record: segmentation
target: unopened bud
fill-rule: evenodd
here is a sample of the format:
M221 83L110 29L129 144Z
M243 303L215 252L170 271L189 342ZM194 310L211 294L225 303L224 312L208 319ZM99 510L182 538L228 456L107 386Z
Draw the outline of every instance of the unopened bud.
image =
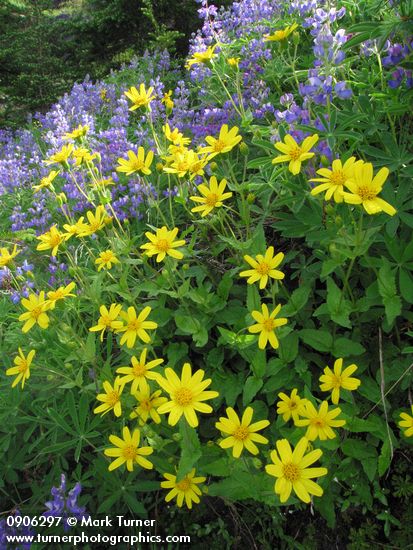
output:
M260 469L262 466L262 461L258 458L253 458L252 462L254 466L256 469Z
M180 442L182 440L182 436L179 432L172 434L172 439L177 442Z
M213 172L218 168L218 164L215 162L211 162L209 166L212 172L213 170Z
M157 162L159 163L156 163L156 169L158 172L162 172L164 167L164 166L161 162Z
M247 196L247 202L250 204L254 203L255 201L256 196L252 193L249 193Z
M330 162L328 158L324 155L322 155L320 161L321 159L321 163L324 167L328 167L330 164Z
M292 40L294 45L298 45L300 41L300 35L298 31L294 31L292 35Z
M335 209L331 204L327 204L325 208L325 210L326 214L331 215L333 215L335 213Z
M249 152L249 148L247 144L245 142L241 141L241 143L239 145L239 149L242 155L247 156Z

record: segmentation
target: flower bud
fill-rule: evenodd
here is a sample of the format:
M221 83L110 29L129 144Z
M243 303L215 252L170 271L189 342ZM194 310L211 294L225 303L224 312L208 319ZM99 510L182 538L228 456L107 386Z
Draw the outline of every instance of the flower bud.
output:
M257 469L260 469L262 466L262 461L258 458L253 458L252 462L254 467Z
M249 152L249 148L247 144L245 142L241 141L241 143L239 145L239 149L242 155L247 156Z
M294 31L292 35L292 41L294 45L298 45L300 41L300 35L298 31Z
M172 434L172 439L177 442L180 442L182 440L182 436L179 432Z
M252 193L249 193L247 196L247 202L250 204L254 203L255 201L256 196Z
M321 165L322 163L323 167L327 167L330 166L330 162L328 158L324 155L322 155L321 158Z
M215 162L211 162L209 166L212 172L213 172L218 168L218 164Z
M329 204L327 204L325 208L325 210L326 214L331 215L333 215L335 213L335 209L333 205Z
M163 172L164 165L160 162L157 162L159 163L156 163L156 170L159 172Z

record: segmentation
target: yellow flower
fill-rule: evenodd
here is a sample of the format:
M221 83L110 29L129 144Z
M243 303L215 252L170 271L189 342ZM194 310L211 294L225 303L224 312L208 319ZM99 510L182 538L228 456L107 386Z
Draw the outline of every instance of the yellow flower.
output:
M139 147L137 156L133 151L129 150L127 153L129 159L127 160L123 158L118 158L119 165L116 169L116 171L124 173L128 176L136 172L140 172L145 175L150 175L151 173L150 167L152 163L154 157L154 153L150 149L145 158L145 152L143 147Z
M289 26L282 30L278 30L276 31L272 34L268 35L264 35L264 41L280 41L284 40L298 27L298 23L294 23L290 26Z
M79 166L84 163L91 162L96 158L98 158L98 154L96 153L91 153L88 149L84 148L78 148L73 150L73 157L75 160L75 166Z
M222 207L224 201L232 196L232 192L224 193L227 183L227 179L222 179L219 185L215 176L211 176L209 187L203 184L198 184L197 189L204 197L192 196L189 199L195 202L201 203L201 205L191 209L191 212L202 212L201 216L204 217L210 213L215 208Z
M161 101L165 106L168 111L172 111L173 107L174 107L174 103L172 99L172 90L169 90L166 94L165 92Z
M50 308L52 311L55 307L57 301L65 298L69 296L74 298L76 295L71 293L75 286L75 282L70 282L67 286L63 287L59 287L58 289L53 291L49 291L47 294L50 304Z
M311 502L310 495L322 496L324 490L311 479L316 478L327 474L327 469L322 467L316 468L307 468L322 456L322 451L317 449L305 454L308 447L308 440L304 437L300 439L293 452L287 439L278 440L276 443L277 450L273 450L270 455L273 463L265 467L267 473L277 478L274 489L276 494L278 494L282 503L286 502L290 496L292 489L301 501L307 503Z
M267 420L259 421L251 424L253 413L252 407L247 407L244 412L241 421L233 408L229 407L226 410L227 417L220 417L215 427L222 432L229 435L218 444L223 449L233 447L232 453L234 458L239 458L245 447L251 454L255 455L259 452L257 447L254 442L264 444L268 443L268 439L257 433L256 432L265 428L271 423Z
M51 255L56 256L59 246L66 240L63 234L59 232L59 231L55 225L49 229L49 231L36 238L42 242L37 245L36 250L42 250L40 251L52 249Z
M192 471L184 477L181 481L177 482L177 476L167 473L163 474L167 481L161 482L161 488L171 489L164 499L168 502L176 497L178 506L182 507L184 500L188 509L192 509L192 503L199 503L200 501L199 497L202 493L197 485L204 482L207 478L203 477L195 477L195 469L192 469Z
M53 181L60 172L59 171L55 171L53 170L45 177L41 179L40 184L32 186L36 194L40 189L41 189L52 186Z
M279 343L275 333L275 329L287 323L288 322L286 318L275 318L282 308L280 303L270 314L266 304L261 304L262 312L258 311L252 311L251 314L254 319L258 323L247 328L250 333L260 333L258 343L259 349L265 349L268 341L275 350L279 347Z
M21 348L18 348L19 356L14 357L14 362L15 366L10 368L6 370L6 375L11 376L17 375L12 384L12 389L21 381L23 390L25 382L30 376L30 367L33 359L35 355L35 350L31 350L26 357L23 352Z
M164 362L164 359L156 359L146 363L147 352L147 348L144 348L140 356L139 361L134 355L131 359L132 366L127 366L121 367L116 370L117 374L122 374L126 375L121 378L121 382L124 384L132 382L131 389L131 393L135 394L138 389L142 391L146 390L148 386L147 380L156 380L158 375L150 370Z
M124 387L120 378L121 377L116 377L113 386L107 381L103 381L103 388L105 392L97 395L97 400L103 402L99 406L94 409L94 414L102 413L102 417L103 416L112 409L116 417L120 417L122 412L121 407L121 402L120 397L123 391Z
M116 330L117 333L124 332L119 343L123 345L125 342L128 348L132 348L134 345L137 337L146 343L150 343L150 338L146 330L153 330L158 327L157 323L150 321L146 321L146 319L149 315L152 307L146 306L137 317L136 314L135 307L128 307L127 312L121 312L120 315L126 322L126 324Z
M108 311L105 305L100 306L99 313L100 311L100 317L98 321L98 324L88 329L93 332L101 331L100 340L103 341L103 337L105 330L116 330L122 328L123 324L121 320L117 320L120 314L122 307L120 304L112 303Z
M274 147L284 154L276 157L272 160L273 164L285 162L289 162L289 170L293 175L297 175L301 169L301 163L313 157L315 153L309 151L317 142L319 138L318 134L306 137L301 145L299 146L291 135L287 134L284 139L284 143L280 142L275 143Z
M190 143L190 138L184 137L184 135L180 132L178 128L174 128L172 131L168 123L161 127L167 140L171 142L175 145L180 145L184 146Z
M229 57L227 61L230 66L237 67L239 66L239 62L241 58L239 57Z
M209 413L213 410L211 406L202 402L214 398L220 395L215 391L204 391L211 383L211 379L203 380L204 371L199 369L192 376L191 365L188 363L184 363L180 379L174 371L170 368L165 368L165 378L159 375L156 380L159 385L163 389L169 394L170 400L158 409L159 414L169 413L168 422L171 426L175 426L183 414L190 427L198 427L198 420L195 410L204 413Z
M136 87L131 87L128 91L124 92L125 96L131 101L133 105L128 110L133 111L141 107L146 107L155 99L155 95L153 95L154 88L150 87L146 90L144 83L140 83L139 92Z
M216 55L214 51L217 45L209 46L206 51L200 52L195 52L191 58L187 62L185 66L186 69L190 69L193 65L198 64L209 64Z
M28 332L36 323L43 329L46 329L49 325L49 316L45 313L50 307L50 301L45 299L45 292L41 291L38 295L30 294L28 299L24 298L20 302L27 311L19 316L19 321L26 321L21 331L24 333Z
M108 216L104 206L100 205L96 207L95 214L91 211L87 211L86 214L89 223L85 225L85 229L80 231L78 234L82 237L89 236L104 228L106 224L110 222L112 218ZM80 223L80 219L78 223Z
M281 252L274 256L274 249L271 245L266 251L264 256L259 253L254 260L250 255L245 255L244 259L253 269L240 272L240 277L250 277L247 281L248 284L253 284L258 281L260 282L259 288L264 289L267 284L269 277L277 280L281 280L285 277L284 273L275 269L282 261L285 255Z
M340 203L343 202L343 197L344 185L352 178L355 166L363 164L363 161L356 161L355 157L350 157L343 165L340 159L334 160L332 164L332 170L326 168L322 168L316 171L322 178L313 178L308 181L313 182L323 182L311 190L311 194L313 196L325 191L324 200L329 200L333 197L336 203Z
M307 400L304 411L300 413L303 418L295 421L295 425L299 427L308 426L306 437L311 441L312 441L318 438L321 440L332 439L336 437L336 434L332 428L333 427L341 427L345 425L345 420L334 420L341 412L341 408L336 408L330 411L328 409L328 404L326 400L322 402L318 411L311 402Z
M238 135L238 127L234 127L228 130L228 125L224 124L221 128L218 138L215 138L211 136L207 136L205 140L208 144L208 146L201 148L199 152L205 153L209 153L209 159L211 159L217 155L222 153L226 153L232 150L241 140L242 136Z
M139 429L135 429L131 435L130 431L128 427L123 427L123 439L120 438L114 435L109 436L109 441L116 446L104 450L104 455L117 458L108 467L109 471L111 471L126 463L127 470L132 473L135 463L144 468L149 469L153 469L153 464L144 457L153 454L153 448L149 446L143 447L139 447L140 437L140 433Z
M320 391L332 391L332 404L338 404L340 395L340 388L346 390L353 391L357 389L361 382L359 379L350 377L357 370L357 366L353 364L349 366L342 371L343 359L342 358L335 360L334 367L334 372L327 366L324 370L324 374L320 376Z
M403 412L399 414L401 419L399 422L399 426L403 428L404 428L404 434L407 438L413 436L413 416L412 416L407 413ZM413 414L413 404L411 407L411 411Z
M351 180L346 182L346 186L352 193L343 192L343 199L346 203L355 204L361 204L369 215L377 214L383 211L392 217L396 213L396 209L388 203L377 196L382 190L383 185L387 178L389 173L388 168L384 167L379 170L377 174L373 177L373 167L371 163L363 163L354 167L354 172Z
M101 178L91 183L90 182L90 187L98 190L102 188L104 188L115 185L115 181L114 183L112 176L107 178Z
M161 423L161 419L156 409L167 401L167 397L161 397L161 390L158 390L151 394L151 391L148 385L142 390L133 394L139 404L130 415L130 419L139 418L140 425L144 425L147 421L149 417L157 424Z
M176 152L170 157L165 158L170 165L164 167L164 172L169 173L176 173L181 178L185 176L189 171L191 180L197 175L204 176L204 168L208 162L208 158L205 156L200 156L194 151L183 148L182 152ZM181 149L181 145L177 148ZM170 146L170 148L176 146Z
M119 264L120 262L114 253L110 250L107 250L100 253L98 258L95 261L95 263L98 267L98 271L101 271L103 268L107 269L111 269L112 268L112 264Z
M84 137L87 133L89 131L89 127L90 126L86 125L83 126L79 124L77 128L76 128L70 133L65 133L62 138L64 140L74 139L78 139Z
M65 165L72 152L74 148L73 144L68 144L63 146L60 150L54 154L48 159L44 161L46 165L49 165L59 163L63 165Z
M295 387L289 396L282 392L277 395L282 400L277 403L277 414L282 414L284 422L286 422L292 417L294 423L298 420L299 416L304 412L307 399L301 398L297 395L298 391Z
M12 252L9 252L7 248L3 247L0 248L0 267L3 267L8 265L20 252L21 251L17 251L17 245L14 245Z
M183 253L179 251L175 250L175 248L185 245L185 240L181 240L175 241L178 231L178 227L170 231L164 226L160 229L156 229L156 234L146 232L145 235L150 242L140 246L141 249L146 251L143 253L151 257L157 253L156 261L158 262L163 261L167 254L176 259L183 259Z
M75 224L64 224L63 227L67 232L62 235L67 242L72 236L80 236L83 234L88 233L89 227L84 221L83 215Z

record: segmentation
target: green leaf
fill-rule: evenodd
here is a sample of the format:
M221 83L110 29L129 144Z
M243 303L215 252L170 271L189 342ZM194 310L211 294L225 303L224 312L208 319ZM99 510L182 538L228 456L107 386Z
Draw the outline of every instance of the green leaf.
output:
M321 330L309 329L302 329L299 333L301 340L306 344L316 350L322 352L328 352L332 350L333 344L333 340L332 336L329 332Z
M357 356L362 354L366 351L364 347L359 343L344 337L340 337L335 340L333 346L332 353L334 357L339 358L343 358L353 356Z
M167 347L168 366L173 367L180 361L188 355L188 345L183 342L171 342Z
M193 317L186 311L179 310L175 313L174 317L176 325L183 333L188 334L194 334L200 330L201 326L200 322L197 319Z
M245 406L249 404L258 392L263 386L263 380L255 377L254 376L250 376L245 383L243 394L243 405Z
M342 451L345 455L361 461L371 458L377 458L377 453L375 448L369 442L355 439L349 438L342 442L341 447Z
M92 363L94 361L96 354L96 334L93 332L89 332L88 336L87 337L86 344L84 349L84 353L82 355L84 359L84 362Z
M217 295L225 301L228 299L230 289L232 288L234 279L233 276L232 272L227 272L222 278L217 288Z
M279 344L278 353L279 357L284 364L288 364L294 361L298 354L298 335L296 332L292 332L282 339Z
M405 269L401 268L399 272L399 286L401 295L408 303L413 304L413 278L411 274Z
M255 377L260 378L264 376L266 369L267 362L266 359L266 351L258 349L255 353L251 359L251 367Z
M261 311L261 300L258 289L256 285L248 285L247 288L247 307L249 312L256 310Z
M196 430L188 425L186 419L181 418L179 422L179 431L182 437L180 444L181 450L181 455L178 468L177 477L177 481L181 480L191 471L193 467L202 455L200 442Z
M349 317L351 310L350 304L348 302L344 297L343 293L335 283L331 277L327 277L327 306L332 320L336 323L347 328L351 328L351 323Z
M384 475L390 466L391 462L391 452L389 440L390 439L386 438L383 443L380 453L378 461L378 473L380 477Z
M282 309L282 315L285 317L290 317L296 315L306 304L309 298L312 288L309 286L304 285L293 291L288 302Z
M216 384L216 388L219 388L220 396L224 398L227 405L233 407L235 404L237 398L242 392L244 384L245 376L241 372L236 374L229 372L219 373L214 374L214 381Z

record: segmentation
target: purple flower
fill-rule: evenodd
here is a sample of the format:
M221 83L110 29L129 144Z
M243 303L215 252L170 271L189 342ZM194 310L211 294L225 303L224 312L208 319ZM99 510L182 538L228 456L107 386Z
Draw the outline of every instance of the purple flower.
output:
M77 502L77 499L81 492L82 488L79 482L66 494L66 478L64 472L61 475L61 485L58 487L54 487L51 489L51 493L53 500L46 502L45 506L49 509L41 515L47 517L62 517L65 532L71 528L67 521L67 517L75 517L79 520L89 517L85 510L85 507L81 507Z

